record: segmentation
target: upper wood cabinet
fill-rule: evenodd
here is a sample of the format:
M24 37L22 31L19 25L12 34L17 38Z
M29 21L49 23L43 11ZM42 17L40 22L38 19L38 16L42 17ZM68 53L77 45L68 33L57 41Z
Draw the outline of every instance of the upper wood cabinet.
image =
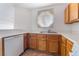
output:
M69 24L79 21L79 4L77 3L72 3L68 4L68 5L65 9L65 23L68 24Z
M65 20L63 21L67 24L68 23L70 23L69 18L69 4L65 9L64 16Z
M78 12L79 8L79 4L75 3L71 3L70 5L69 3L69 7L70 17L70 22L72 22L79 21L79 10Z

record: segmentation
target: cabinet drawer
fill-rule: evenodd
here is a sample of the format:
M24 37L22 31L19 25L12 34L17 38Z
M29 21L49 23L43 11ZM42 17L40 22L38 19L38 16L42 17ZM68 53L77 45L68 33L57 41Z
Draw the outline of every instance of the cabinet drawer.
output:
M36 39L37 37L37 35L35 34L30 34L30 38L32 39Z
M44 34L38 34L37 37L40 38L46 38L46 35Z
M46 40L48 39L44 38L37 38L37 40L47 41Z
M58 35L48 35L47 38L48 41L58 41Z

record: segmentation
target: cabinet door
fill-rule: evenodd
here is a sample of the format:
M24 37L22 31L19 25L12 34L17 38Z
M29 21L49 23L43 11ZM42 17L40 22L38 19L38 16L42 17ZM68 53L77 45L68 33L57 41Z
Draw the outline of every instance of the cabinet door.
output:
M66 38L62 36L61 41L61 56L65 56L66 54Z
M30 44L29 42L30 48L35 49L37 49L37 35L35 34L30 34L30 39L29 40Z
M67 23L65 24L70 23L69 18L69 4L65 9L64 15L65 19L64 22Z
M58 35L48 35L47 38L47 48L48 52L50 52L58 54Z
M38 39L38 50L46 51L46 39Z
M66 47L66 55L70 55L70 52L72 52L73 43L69 40L67 38Z
M77 3L71 3L70 5L69 3L69 7L70 17L70 22L72 22L79 21L78 17L79 19L78 7L79 9L79 4Z
M37 41L38 39L37 43L38 47L37 45L38 49L39 50L46 51L46 35L44 34L38 34L37 37Z
M61 46L61 56L65 56L66 54L66 46L62 45Z
M56 41L48 41L48 52L57 53L58 53L58 42Z
M30 48L36 49L37 42L36 39L31 39L30 42Z
M24 36L24 50L28 48L29 48L29 34L25 33Z

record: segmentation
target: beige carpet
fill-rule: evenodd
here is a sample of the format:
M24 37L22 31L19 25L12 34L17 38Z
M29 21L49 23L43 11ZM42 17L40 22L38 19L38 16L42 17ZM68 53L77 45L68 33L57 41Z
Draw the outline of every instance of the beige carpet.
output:
M52 54L41 51L29 49L27 50L26 50L22 56L52 56Z

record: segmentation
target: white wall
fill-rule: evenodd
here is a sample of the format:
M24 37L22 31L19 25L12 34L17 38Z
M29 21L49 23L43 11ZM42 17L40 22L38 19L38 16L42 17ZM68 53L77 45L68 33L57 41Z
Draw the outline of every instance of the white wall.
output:
M64 10L67 5L68 4L62 3L58 4L57 4L43 8L34 9L32 13L33 13L32 18L32 28L33 32L38 32L39 31L46 30L46 28L39 28L37 25L37 21L36 16L37 18L37 13L39 10L48 9L52 9L52 10L54 13L54 25L52 25L51 29L55 31L70 31L72 26L68 24L68 25L64 23Z
M0 4L0 29L14 29L14 25L15 13L15 9L11 4L1 3Z
M19 7L15 7L15 27L14 25L15 29L19 29L24 30L27 32L31 32L32 27L31 23L33 22L31 21L32 15L32 10L25 8Z
M28 32L31 32L32 24L31 26L32 21L31 23L32 14L32 10L30 9L19 7L17 7L12 4L7 3L3 3L1 4L0 2L0 30L1 30L5 29L3 30L10 29L20 29L24 30Z
M64 10L67 5L68 4L63 3L62 5L62 3L58 4L54 4L54 5L42 8L33 9L33 10L25 8L19 7L15 7L11 4L7 4L3 3L5 4L1 3L3 4L0 3L0 29L22 29L28 32L32 32L30 31L35 32L36 32L44 30L47 30L49 28L39 28L37 24L37 18L36 20L37 14L37 13L39 10L46 9L52 9L52 10L54 13L54 17L55 17L54 21L54 25L52 25L51 29L57 31L68 31L72 30L73 31L77 31L75 30L79 31L79 22L71 24L65 24L64 21Z
M30 31L35 32L37 32L49 29L47 28L39 28L37 24L37 19L36 16L37 18L37 13L39 10L48 9L52 9L52 10L54 13L54 25L51 26L53 27L49 28L55 31L59 31L57 32L62 31L72 31L70 30L75 31L77 31L75 30L79 31L79 22L72 24L65 24L64 21L64 10L67 6L67 4L65 3L60 3L58 4L54 4L54 5L42 8L39 8L31 10L25 8L17 7L16 6L16 10L15 15L16 15L15 20L15 29L23 29L27 31L28 32L32 32Z
M73 23L72 26L72 31L75 31L79 32L79 22L75 23Z

